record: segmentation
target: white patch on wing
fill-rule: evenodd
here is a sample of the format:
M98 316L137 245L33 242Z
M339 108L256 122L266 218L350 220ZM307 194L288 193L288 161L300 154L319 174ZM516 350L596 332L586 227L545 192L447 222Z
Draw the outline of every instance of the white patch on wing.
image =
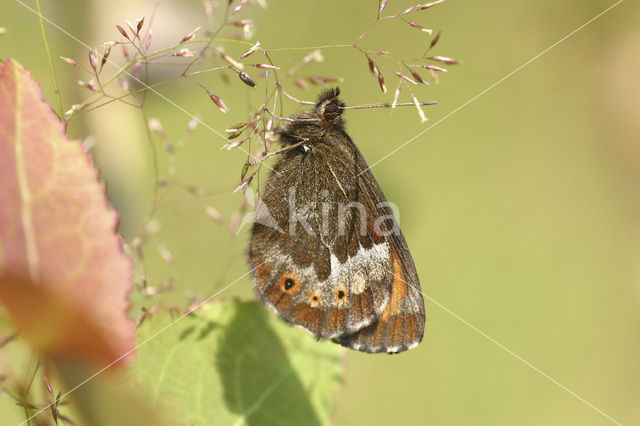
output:
M366 288L367 281L365 276L361 270L357 270L352 276L351 287L351 292L354 294L361 294Z
M360 246L355 255L347 258L346 262L341 263L335 255L331 253L331 274L327 280L319 282L313 266L313 263L305 268L295 265L289 254L280 253L274 248L267 253L267 258L271 258L275 271L295 273L300 277L304 291L297 294L296 298L308 299L312 291L321 294L321 298L316 305L325 306L337 304L342 307L348 307L350 297L337 301L335 292L339 289L345 289L345 293L357 295L363 293L373 281L378 281L384 277L384 273L388 268L390 256L389 247L386 242L367 249ZM361 323L349 328L354 330L362 327ZM363 324L370 322L370 318L365 318Z
M373 279L377 281L382 279L387 271L388 260L390 256L389 255L389 248L387 243L372 246L370 250L374 250L377 258L382 259L385 261L371 262L368 269L369 271L369 276Z
M421 289L417 288L409 283L406 283L407 287L408 287L409 297L404 298L401 302L403 312L408 313L417 313L421 311L423 295Z
M421 341L417 340L415 341L410 343L406 346L406 350L409 350L414 348L417 347L420 342Z
M360 294L365 291L370 280L378 281L383 278L384 272L389 264L390 257L388 244L386 243L374 245L370 248L366 249L360 246L354 256L348 257L346 263L340 263L337 257L331 253L331 274L329 278L333 287L337 286L341 283L349 283L351 293L356 294Z
M370 317L368 318L364 318L364 319L360 321L350 325L348 328L349 332L352 333L361 329L371 324L372 322Z

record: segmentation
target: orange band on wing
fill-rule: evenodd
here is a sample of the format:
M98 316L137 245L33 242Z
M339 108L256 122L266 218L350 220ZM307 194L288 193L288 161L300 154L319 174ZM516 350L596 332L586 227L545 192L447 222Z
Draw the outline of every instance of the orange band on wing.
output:
M397 256L392 252L393 277L391 294L390 299L385 309L381 315L379 321L388 321L390 315L394 315L401 312L401 300L407 297L408 290L405 276Z

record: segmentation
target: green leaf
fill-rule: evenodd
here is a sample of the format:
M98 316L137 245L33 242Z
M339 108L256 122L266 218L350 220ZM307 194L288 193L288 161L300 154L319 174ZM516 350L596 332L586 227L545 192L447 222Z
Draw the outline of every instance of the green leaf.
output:
M141 325L138 332L139 343L152 338L140 348L133 368L139 382L145 389L152 404L174 414L179 424L261 424L321 425L329 424L334 395L340 383L342 371L341 348L333 343L317 341L303 330L286 325L255 303L226 300L215 302L171 325L179 316L160 310ZM168 326L166 330L150 338Z

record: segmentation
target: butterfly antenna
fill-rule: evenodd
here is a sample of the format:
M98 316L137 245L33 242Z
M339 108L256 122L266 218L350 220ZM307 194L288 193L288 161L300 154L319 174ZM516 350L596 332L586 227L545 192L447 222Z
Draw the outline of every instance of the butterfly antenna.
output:
M395 107L391 104L372 104L370 105L351 106L339 107L343 110L356 109L363 109L380 108ZM429 105L433 105L439 103L436 101L428 101L424 102L418 102L417 105L422 106ZM398 103L394 106L416 106L416 103Z

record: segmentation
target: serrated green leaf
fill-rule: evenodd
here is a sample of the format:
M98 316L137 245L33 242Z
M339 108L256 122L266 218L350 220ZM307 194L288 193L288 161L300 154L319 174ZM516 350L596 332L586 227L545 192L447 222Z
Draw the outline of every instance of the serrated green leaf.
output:
M234 301L217 301L176 322L141 347L133 369L138 381L145 389L152 404L174 415L181 424L199 424L320 425L329 424L334 395L341 381L342 367L340 346L327 342L319 342L303 330L286 325L257 304ZM142 342L173 322L178 316L159 310L140 326L137 337Z

